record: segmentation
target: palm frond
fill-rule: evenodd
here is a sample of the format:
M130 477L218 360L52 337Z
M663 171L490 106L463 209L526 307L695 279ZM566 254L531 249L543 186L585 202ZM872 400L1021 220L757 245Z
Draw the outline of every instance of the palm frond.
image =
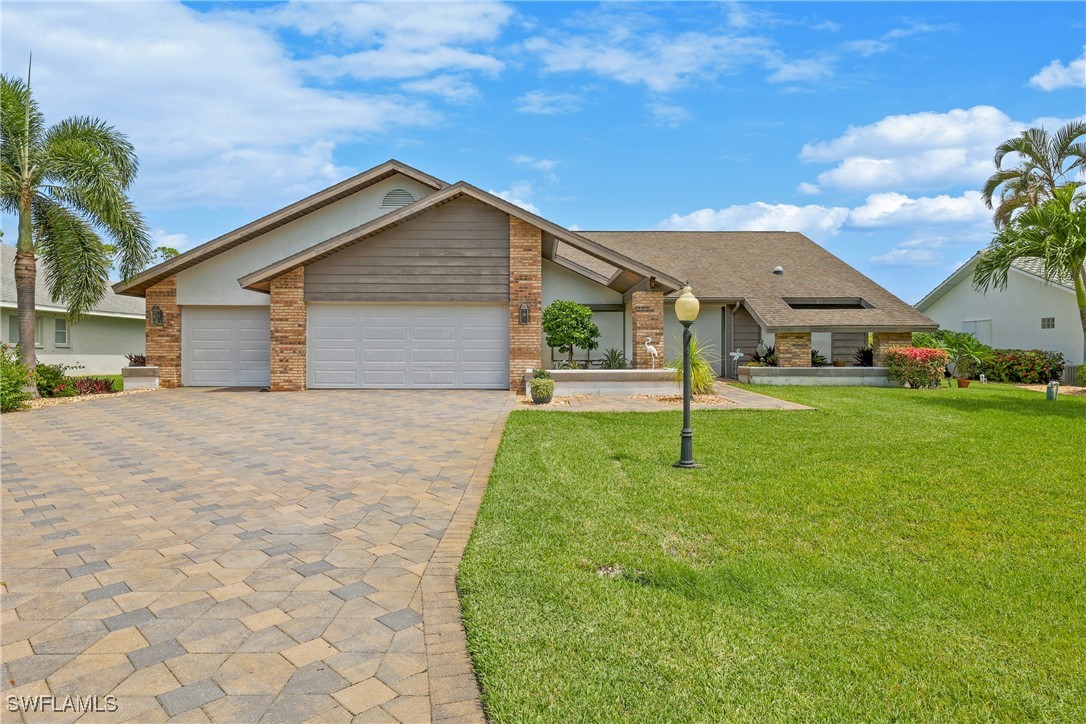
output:
M70 321L75 323L101 300L105 293L110 267L110 256L98 235L87 221L63 206L48 199L38 197L32 206L40 259L44 262L47 282L52 296L66 304Z
M63 120L48 129L43 139L43 146L46 150L62 147L66 149L68 154L77 153L86 157L94 158L97 166L108 167L123 191L129 188L137 173L139 164L134 148L125 136L101 119L82 116L75 116Z

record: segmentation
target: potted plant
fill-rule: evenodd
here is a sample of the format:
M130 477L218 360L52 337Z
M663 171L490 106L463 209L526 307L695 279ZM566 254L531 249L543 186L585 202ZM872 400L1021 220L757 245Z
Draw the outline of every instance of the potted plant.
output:
M549 404L552 400L554 389L554 382L550 374L547 370L540 369L534 372L530 385L530 392L533 403L538 404Z
M990 359L991 355L990 349L970 333L949 331L944 331L940 347L947 352L949 364L953 366L954 375L959 388L967 388L970 383L970 379L986 360Z

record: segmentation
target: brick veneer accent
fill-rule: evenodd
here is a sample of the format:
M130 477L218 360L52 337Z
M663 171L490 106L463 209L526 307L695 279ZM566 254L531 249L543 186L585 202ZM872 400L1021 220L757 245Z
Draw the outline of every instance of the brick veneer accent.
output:
M177 292L176 275L169 277L146 289L145 293L146 307L145 327L146 333L146 353L148 365L159 367L159 386L165 388L181 387L181 310L177 302ZM163 312L163 324L159 326L151 325L151 309L157 305Z
M652 338L652 344L658 351L660 356L656 359L656 367L661 368L664 364L664 353L665 341L664 336L663 293L659 291L638 291L631 294L632 318L633 366L637 369L651 369L653 364L651 356L646 347L646 338Z
M541 351L542 347L541 307L542 277L542 230L510 215L509 294L509 336L510 390L523 392L524 386L523 377L526 370L542 367ZM525 300L530 306L530 324L520 325L520 307Z
M873 334L873 364L877 367L881 367L886 365L886 352L893 347L912 347L912 334L909 332L903 332L883 333L877 332Z
M811 367L811 333L807 332L801 333L777 333L775 337L774 346L779 359L779 366L784 367Z
M294 391L306 389L306 305L304 299L304 267L300 267L272 279L270 283L270 334L271 356L271 391Z

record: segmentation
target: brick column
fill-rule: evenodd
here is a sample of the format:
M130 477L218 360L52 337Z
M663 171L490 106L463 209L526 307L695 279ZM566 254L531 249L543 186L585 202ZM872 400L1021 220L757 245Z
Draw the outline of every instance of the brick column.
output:
M271 391L290 391L305 390L307 386L306 373L306 307L304 299L304 267L299 267L270 280Z
M776 333L774 344L779 361L779 367L811 367L811 333L807 332L799 333Z
M877 332L873 334L873 365L876 367L881 367L886 365L886 352L893 347L912 347L912 334L909 332L900 332L884 333Z
M181 310L177 302L176 276L174 275L146 289L145 293L146 311L145 323L146 337L146 353L148 365L159 367L159 386L165 388L176 388L181 386ZM154 305L159 308L163 315L163 325L153 325L151 321L151 312Z
M509 388L522 394L524 389L523 377L526 370L542 367L541 351L542 345L541 306L542 268L541 264L542 244L542 230L510 215L509 300ZM523 302L528 302L530 319L528 324L520 324L520 310Z
M663 293L659 291L636 291L631 296L632 319L633 369L651 369L653 365L652 358L645 345L647 338L651 338L651 344L660 352L655 364L657 369L664 367L664 352L665 348L664 329Z

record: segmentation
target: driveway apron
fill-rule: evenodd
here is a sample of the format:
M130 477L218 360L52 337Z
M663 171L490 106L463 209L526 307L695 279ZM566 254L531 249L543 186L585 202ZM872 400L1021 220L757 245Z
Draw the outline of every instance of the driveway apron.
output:
M13 695L59 709L69 694L100 710L23 715L27 720L206 721L423 721L481 718L478 692L463 643L453 580L513 396L497 391L314 391L275 394L233 389L177 389L64 405L2 416L2 651L5 710Z

